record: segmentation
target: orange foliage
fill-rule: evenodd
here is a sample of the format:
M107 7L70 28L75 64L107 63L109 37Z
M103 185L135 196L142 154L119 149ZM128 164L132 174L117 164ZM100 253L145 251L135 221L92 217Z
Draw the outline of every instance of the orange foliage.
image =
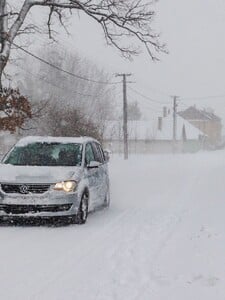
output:
M31 106L29 101L25 96L21 95L18 89L14 89L4 88L0 93L0 130L8 130L12 133L16 131L16 128L21 127L27 119L32 117L32 113Z

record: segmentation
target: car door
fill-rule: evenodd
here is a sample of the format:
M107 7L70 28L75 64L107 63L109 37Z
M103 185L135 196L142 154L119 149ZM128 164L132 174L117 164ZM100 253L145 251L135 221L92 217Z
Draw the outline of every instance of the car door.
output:
M89 192L90 209L93 209L98 206L98 195L100 180L99 176L100 176L99 172L99 168L88 168L88 164L89 165L91 161L95 161L95 157L93 147L91 143L90 142L86 144L85 149L85 171L88 182Z
M99 162L100 164L98 168L98 179L99 185L98 183L97 197L98 197L97 201L97 205L99 206L103 204L105 199L106 193L106 172L104 162L105 164L104 158L102 153L101 148L99 144L95 142L92 143L92 144L94 152L95 160Z

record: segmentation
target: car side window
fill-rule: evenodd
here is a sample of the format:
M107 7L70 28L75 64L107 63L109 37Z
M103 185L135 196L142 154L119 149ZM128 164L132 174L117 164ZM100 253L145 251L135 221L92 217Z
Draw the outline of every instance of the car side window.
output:
M94 152L95 160L96 161L101 163L105 163L104 162L101 151L100 152L99 145L96 143L92 143Z
M102 157L104 163L106 161L105 157L104 152L100 144L98 144L98 147Z
M94 153L92 147L90 143L88 143L87 145L86 143L85 154L85 163L86 165L90 164L91 161L95 161L95 158Z

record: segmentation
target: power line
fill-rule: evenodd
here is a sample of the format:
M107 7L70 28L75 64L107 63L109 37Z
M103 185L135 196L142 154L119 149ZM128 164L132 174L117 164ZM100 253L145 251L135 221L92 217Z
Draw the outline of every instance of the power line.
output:
M146 99L151 102L159 104L168 104L168 103L155 100L147 96L146 96L138 91L130 87L127 88L132 91L138 95Z
M140 106L142 107L146 107L144 108L150 111L155 113L160 114L162 113L162 110L154 108L150 106L146 103L145 103Z
M180 103L179 102L179 107L178 105L179 111L188 109L190 106L184 105Z
M11 44L25 53L29 55L47 65L48 65L53 68L66 74L76 78L90 82L101 84L109 84L113 85L115 84L119 84L122 82L109 82L99 81L88 78L75 74L63 69L44 59L29 51L18 45L13 42Z
M66 74L76 78L82 80L95 83L98 84L102 84L111 85L120 84L121 82L100 81L92 79L76 74L73 73L61 68L46 60L29 51L18 45L13 42L11 44L15 46L18 49L22 51L28 55L44 63L53 68ZM196 97L181 97L182 100L201 100L225 98L225 94L221 94L223 95L213 95ZM161 104L168 104L167 102L163 102L155 100L149 97L130 87L128 87L129 89L130 90L142 97L154 103ZM75 92L76 93L81 95L82 96L87 96L91 97L93 95L86 95L81 93ZM160 93L167 96L169 95L161 91L158 91ZM148 89L154 90L152 87Z
M57 88L65 91L69 91L76 94L80 96L87 97L96 97L94 96L96 95L87 94L83 94L76 91L70 89L64 88L56 84L55 84L52 82L41 76L38 76L38 75L31 72L24 68L23 68L19 65L16 66L21 69L25 72L33 76L50 85ZM96 96L100 96L99 94L97 95Z
M140 107L144 107L148 110L155 113L159 114L162 113L163 109L162 111L163 106L159 104L158 105L160 106L155 107L157 106L151 106L153 105L157 105L154 103L149 103L151 102L147 100L149 99L138 99L138 100L134 98L132 98L134 97L130 95L129 94L128 99L130 99L134 102L136 102L141 105L140 106ZM143 101L142 100L146 102L144 103L142 103L140 104L139 101Z
M133 95L132 96L131 98L130 94L128 98L132 100L134 102L136 102L142 106L146 106L153 111L158 112L162 112L163 105L160 104L152 103L146 99L142 98L138 99L135 99Z
M208 96L192 97L181 97L182 100L205 100L210 99L221 98L225 98L225 94L223 95L214 95Z
M95 80L76 74L73 73L63 69L44 59L29 51L18 45L13 42L10 43L20 50L45 64L49 65L49 66L76 78L94 83L110 85L120 84L121 82L100 81ZM221 94L223 95L215 95L205 96L195 97L197 96L191 97L180 97L180 99L185 100L203 100L221 98L225 98L225 94ZM146 99L152 102L164 104L168 104L168 103L155 100L145 95L130 87L129 88L129 89ZM154 91L165 96L169 96L167 93L161 90L154 88L148 87L147 89ZM43 41L45 40L39 37L41 36L37 37L39 38ZM85 96L87 95L82 95Z
M146 87L144 88L157 94L158 94L168 97L170 97L170 94L167 92L161 90L157 88L150 87L149 85L147 86L142 82L144 87Z
M128 101L130 98L132 101L133 102L137 102L140 107L144 107L147 108L147 109L157 113L161 113L162 111L163 106L160 106L162 105L155 107L157 106L151 106L156 104L152 104L146 99L139 99L137 100L132 94L132 97L129 93L128 97ZM143 103L140 104L140 101L142 101L142 100L147 102ZM116 95L120 94L121 96L122 92L120 92L116 94Z

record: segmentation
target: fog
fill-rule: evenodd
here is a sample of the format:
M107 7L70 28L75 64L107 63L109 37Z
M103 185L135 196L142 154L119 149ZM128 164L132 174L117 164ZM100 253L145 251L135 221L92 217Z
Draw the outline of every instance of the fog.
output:
M83 14L75 14L65 21L69 33L55 20L53 24L55 41L49 41L47 26L49 10L44 7L31 9L26 22L35 24L41 30L24 37L18 36L17 41L25 50L13 48L4 83L10 87L18 87L30 102L33 116L25 119L21 127L15 126L16 130L0 130L0 157L4 156L16 142L25 136L33 136L17 145L8 162L3 160L0 165L0 299L69 300L79 299L90 300L196 300L224 300L225 290L224 178L225 154L224 124L225 118L225 57L225 3L221 0L161 0L153 4L156 14L153 26L168 49L168 54L158 53L159 61L153 62L142 46L140 55L128 61L121 57L117 49L108 46L98 23ZM2 118L8 118L15 123L13 118L3 112L14 100L2 98ZM119 74L129 73L127 85L123 85ZM50 153L46 146L52 143L58 147ZM66 143L70 154L66 164L62 163L66 156ZM13 1L9 2L17 7L24 1ZM75 155L79 155L76 164L70 164ZM78 145L79 153L74 153L74 144ZM41 147L33 147L37 138ZM22 145L26 145L30 153L23 150ZM38 164L34 159L35 155L40 158ZM81 223L74 224L78 216Z

